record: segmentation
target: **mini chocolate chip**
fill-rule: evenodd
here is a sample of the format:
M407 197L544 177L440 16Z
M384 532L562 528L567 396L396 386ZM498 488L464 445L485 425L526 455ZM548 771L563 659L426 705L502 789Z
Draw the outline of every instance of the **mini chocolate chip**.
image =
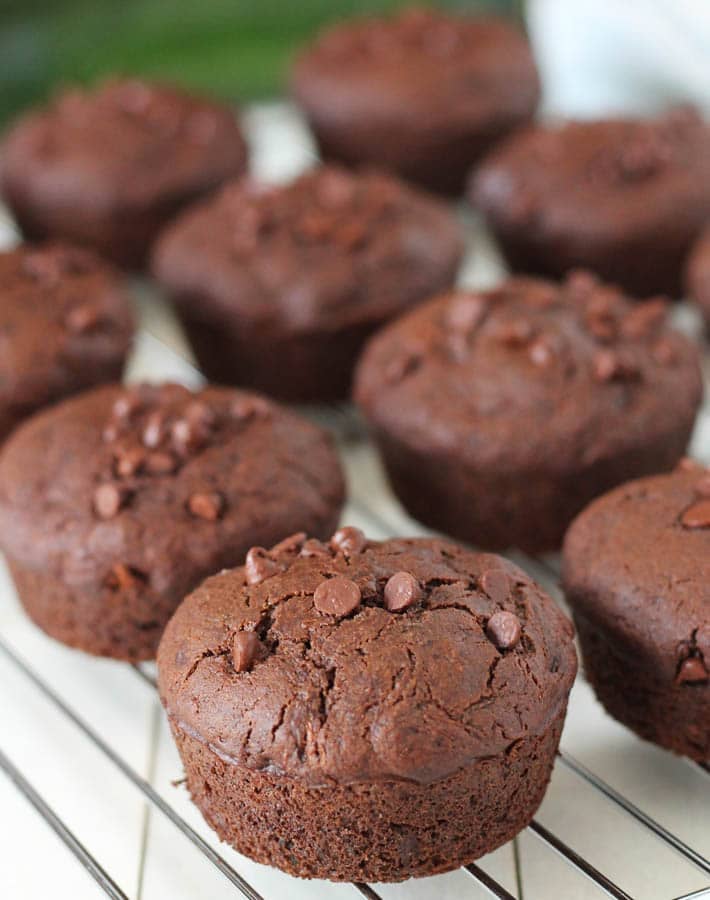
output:
M146 454L142 447L132 447L122 448L117 452L114 468L116 475L120 477L130 477L140 470L144 462Z
M327 545L316 539L309 539L304 542L299 554L303 557L327 557L331 556L331 551Z
M198 492L191 495L188 500L188 510L193 516L210 521L215 521L220 517L223 512L225 503L222 495L217 492Z
M677 361L677 354L676 349L672 340L666 337L658 340L655 344L652 350L652 355L657 362L663 365L671 365Z
M307 537L305 532L297 532L287 537L273 546L269 552L272 555L278 555L284 553L294 553L300 550Z
M676 684L693 683L700 683L706 681L710 676L706 667L702 659L697 656L691 656L681 661L676 678Z
M710 473L703 476L694 486L695 493L702 498L710 498Z
M419 366L421 361L420 357L413 353L397 355L386 366L383 374L386 380L391 383L395 383L399 381L416 370Z
M587 329L591 335L601 342L607 342L611 341L616 337L617 329L616 319L610 315L598 313L589 313L586 318L585 323Z
M417 580L410 572L400 571L391 576L386 583L384 590L384 597L385 607L390 611L394 612L401 611L419 602L423 596L423 592Z
M502 323L495 333L495 337L504 344L511 347L521 347L526 345L531 341L534 336L534 328L530 322L523 320L519 320Z
M151 474L169 474L175 471L177 467L177 460L170 453L161 451L155 451L148 454L145 459L144 466L145 470Z
M537 366L543 368L549 366L555 356L549 341L541 338L534 341L530 346L528 352L531 361Z
M148 415L143 431L142 441L145 446L152 449L157 448L163 439L165 432L165 416L160 410L155 410Z
M246 421L255 418L265 418L269 416L271 409L269 402L260 397L243 396L234 400L231 407L231 414L234 419L241 421Z
M511 591L511 586L509 577L506 572L501 569L489 569L481 575L480 583L481 587L492 601L498 605L503 605L509 598Z
M661 327L667 317L668 305L664 298L655 298L638 304L622 319L621 328L622 334L628 338L637 339L648 336Z
M95 304L85 303L71 309L66 318L66 325L69 331L79 334L87 332L96 327L101 322L101 313Z
M447 328L456 332L472 333L484 319L487 313L489 306L487 298L479 294L462 294L454 297L449 305L445 315L445 323Z
M217 421L217 417L214 411L205 404L196 400L189 403L185 409L184 416L190 422L208 429L214 426Z
M601 350L595 354L593 361L593 373L596 380L602 382L607 382L611 381L616 377L620 370L620 365L619 360L616 354L609 350Z
M120 432L118 426L112 423L104 428L102 432L102 440L106 443L111 443L115 441L118 437Z
M171 425L171 437L174 448L180 455L185 456L189 455L205 446L209 437L209 433L208 429L198 422L188 420L184 418L179 418Z
M581 299L586 297L596 288L599 283L597 277L590 272L581 269L572 271L568 274L564 284L564 288L575 299Z
M261 642L255 632L240 631L235 633L232 646L232 660L234 669L238 672L244 672L250 670L261 648Z
M257 585L280 572L281 570L280 566L269 557L266 550L262 547L253 547L247 552L245 563L245 572L247 584L252 585Z
M112 416L121 421L129 419L133 415L140 409L142 404L139 393L135 391L128 391L116 399L112 408Z
M365 548L367 544L367 539L363 531L355 527L346 526L337 530L331 538L330 543L331 547L337 552L341 552L346 556L350 556L362 552Z
M516 646L521 636L521 626L520 621L514 613L504 610L500 610L492 615L489 619L486 626L486 633L488 637L496 646L499 650L509 650Z
M710 499L701 499L684 511L681 518L681 522L684 527L690 529L697 529L710 528Z
M138 573L123 563L117 563L112 566L106 581L109 587L115 590L128 590L134 587L140 581L146 579L137 577Z
M114 484L110 483L106 483L98 486L94 492L93 501L93 506L96 513L101 519L109 519L115 516L120 510L128 496L126 491Z
M314 605L320 613L340 618L347 615L359 606L361 599L361 591L357 584L351 580L342 576L336 576L320 583L314 592Z

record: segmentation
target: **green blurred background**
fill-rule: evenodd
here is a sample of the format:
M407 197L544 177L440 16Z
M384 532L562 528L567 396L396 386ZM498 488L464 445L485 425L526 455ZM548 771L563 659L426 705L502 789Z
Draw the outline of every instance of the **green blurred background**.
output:
M323 24L345 16L392 9L413 4L402 0L206 0L43 0L0 0L0 123L22 109L46 96L54 86L70 82L86 82L108 73L151 75L177 81L237 101L274 96L280 93L291 54ZM451 0L433 5L468 11L489 10L517 15L520 0Z

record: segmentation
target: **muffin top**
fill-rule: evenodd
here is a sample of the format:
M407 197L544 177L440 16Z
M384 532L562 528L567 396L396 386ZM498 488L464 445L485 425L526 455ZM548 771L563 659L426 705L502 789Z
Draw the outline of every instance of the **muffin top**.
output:
M88 588L128 577L144 581L156 592L186 592L195 585L195 572L206 574L240 558L250 545L306 526L321 535L335 525L343 497L343 481L338 459L328 434L298 416L258 396L243 391L209 387L195 394L176 384L156 386L108 386L85 393L33 417L13 434L0 455L0 528L3 549L20 565L54 575L70 586Z
M645 657L653 659L659 676L679 684L708 682L710 675L710 470L686 459L675 472L631 481L596 500L574 521L565 538L563 575L565 588L574 611L595 621L608 622L623 638L626 646L642 646Z
M297 59L291 83L297 97L308 97L312 102L344 103L351 113L361 111L390 119L392 124L422 116L421 129L431 131L433 143L437 129L486 121L494 128L500 121L507 122L512 114L529 115L539 98L539 82L530 49L522 33L504 19L458 16L431 9L407 9L389 17L353 19L327 28Z
M356 374L355 398L374 425L404 441L441 454L455 448L459 456L475 465L491 466L501 473L544 468L565 472L637 447L640 441L689 427L703 393L698 351L692 342L666 325L667 303L659 297L642 303L630 302L618 289L601 283L588 273L576 271L561 285L537 279L511 278L489 292L452 292L430 302L381 330L368 344Z
M2 345L0 356L0 429L44 404L93 382L106 379L106 368L119 368L128 352L133 334L131 305L124 279L110 266L88 251L66 245L21 245L10 251L0 252L0 338Z
M225 187L216 197L185 213L160 239L154 253L153 270L159 280L187 303L198 302L223 313L236 315L256 326L291 331L341 327L353 323L378 322L453 281L462 252L462 240L457 222L445 205L386 175L373 173L354 174L329 165L312 170L288 185L267 187L245 179Z
M686 274L686 282L688 291L692 299L697 302L709 323L710 321L710 226L704 230L692 249L687 265Z
M681 234L690 240L710 214L710 129L692 109L678 108L655 120L613 119L532 126L513 136L493 151L474 174L469 198L495 222L524 233L533 228L559 243L562 253L572 244L585 260L585 243L604 241L612 245L640 235Z
M159 688L169 716L177 727L205 742L223 758L248 767L291 776L313 786L400 778L426 784L441 779L477 758L495 755L513 747L519 740L544 731L563 708L577 668L571 626L550 598L517 567L497 556L473 553L439 539L368 541L357 528L341 528L326 545L299 534L268 551L253 547L244 566L209 578L182 604L169 624L159 648Z
M31 192L58 203L62 197L80 195L107 215L160 205L168 209L192 194L199 194L246 169L246 146L233 112L229 108L169 86L133 79L108 81L88 90L76 88L59 93L46 107L22 116L9 133L3 147L3 164L8 178L32 166Z

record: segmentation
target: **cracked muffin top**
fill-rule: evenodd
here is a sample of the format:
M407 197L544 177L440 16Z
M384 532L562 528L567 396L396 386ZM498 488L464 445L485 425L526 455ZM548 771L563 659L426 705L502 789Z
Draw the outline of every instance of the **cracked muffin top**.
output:
M499 556L476 553L439 539L395 539L382 542L368 541L357 528L342 528L325 544L299 533L268 550L252 547L243 566L211 577L182 603L164 633L158 656L160 693L173 726L208 744L215 753L230 762L297 778L311 786L379 780L437 781L478 758L512 751L519 740L543 732L564 706L577 668L571 625L551 600L524 572Z
M0 528L3 549L15 561L29 568L55 575L74 588L121 587L131 580L179 600L208 574L237 562L254 542L271 542L303 526L324 537L336 526L345 489L337 454L329 434L281 406L249 392L210 386L195 393L176 383L159 385L107 386L84 393L33 417L11 436L0 457Z
M710 678L710 470L686 459L674 473L639 479L622 486L593 502L573 523L565 538L563 576L568 598L576 613L613 628L625 645L635 647L647 660L653 660L658 676L681 683L707 683Z

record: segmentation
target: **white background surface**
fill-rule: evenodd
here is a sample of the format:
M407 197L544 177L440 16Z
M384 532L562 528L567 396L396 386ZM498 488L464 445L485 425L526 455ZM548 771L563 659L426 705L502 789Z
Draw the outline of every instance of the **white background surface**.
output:
M1 748L130 897L139 900L218 900L240 894L54 705L0 652ZM298 881L247 860L219 844L188 799L184 787L171 784L183 775L153 688L125 664L91 658L57 644L35 629L23 616L4 568L0 566L0 634L124 760L149 783L266 898L356 898L353 886ZM710 776L699 768L640 741L605 715L581 677L574 689L561 747L702 854L710 856ZM636 898L667 900L710 885L710 880L560 763L537 819ZM0 900L34 900L48 896L60 900L87 900L104 895L37 813L0 772ZM514 842L480 861L480 866L520 899L583 900L604 895L527 830ZM425 532L403 514L385 486L377 459L367 443L343 437L343 450L350 478L351 500L343 520L364 528L371 537ZM196 374L182 358L186 348L172 316L145 286L138 286L142 326L129 377L174 378L194 383ZM280 106L258 108L248 115L258 174L269 178L293 175L310 157L310 148L290 110ZM476 898L486 894L466 872L376 889L385 898ZM472 230L473 253L462 275L467 284L488 285L500 275L500 266L484 235ZM700 420L692 452L710 462L710 419L707 408ZM522 561L555 592L554 560L541 563ZM0 221L0 240L8 243L13 237Z

